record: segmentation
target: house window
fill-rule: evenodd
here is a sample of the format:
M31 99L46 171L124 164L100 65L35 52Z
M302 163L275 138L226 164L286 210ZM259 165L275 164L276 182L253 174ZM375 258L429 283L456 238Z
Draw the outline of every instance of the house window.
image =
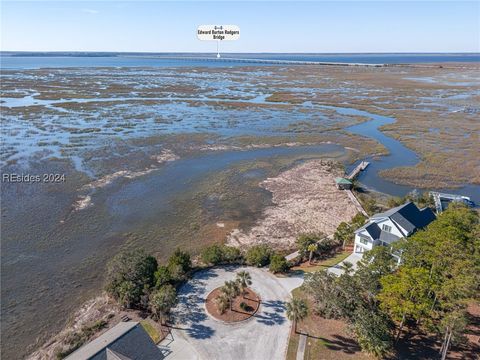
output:
M365 245L368 245L368 239L363 237L360 237L360 241L359 239L360 243L361 243Z
M392 227L385 224L382 225L382 230L387 232L391 232L392 228Z

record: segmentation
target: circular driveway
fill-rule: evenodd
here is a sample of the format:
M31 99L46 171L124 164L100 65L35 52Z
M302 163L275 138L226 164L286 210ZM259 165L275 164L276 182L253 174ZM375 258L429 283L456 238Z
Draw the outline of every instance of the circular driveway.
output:
M175 323L172 333L172 337L168 337L161 343L161 347L167 356L167 360L179 359L184 360L198 359L207 360L221 359L246 360L284 359L286 351L291 323L286 317L285 310L285 303L291 298L290 291L294 288L300 286L303 281L302 277L277 278L266 270L250 267L235 267L231 266L207 269L196 273L193 278L180 289L178 296L179 302L173 312ZM225 281L235 279L236 273L242 270L246 270L251 274L252 280L251 288L261 297L261 305L255 316L243 322L232 324L226 324L214 319L207 314L204 305L207 295L214 289L222 285Z

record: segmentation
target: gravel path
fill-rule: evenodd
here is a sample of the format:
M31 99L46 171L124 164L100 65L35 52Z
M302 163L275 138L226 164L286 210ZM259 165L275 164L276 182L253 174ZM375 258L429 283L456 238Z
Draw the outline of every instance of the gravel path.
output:
M176 326L172 333L173 338L165 339L160 346L167 352L166 360L183 360L196 359L211 360L218 359L247 360L284 359L286 351L291 323L285 316L285 303L291 298L290 291L299 286L303 281L303 277L277 278L264 269L237 267L228 267L210 269L199 272L179 291L179 303L174 311ZM261 298L262 302L256 315L245 322L234 324L225 324L211 318L205 311L204 301L210 291L220 286L227 280L235 279L235 273L245 269L251 273L253 283L251 287Z

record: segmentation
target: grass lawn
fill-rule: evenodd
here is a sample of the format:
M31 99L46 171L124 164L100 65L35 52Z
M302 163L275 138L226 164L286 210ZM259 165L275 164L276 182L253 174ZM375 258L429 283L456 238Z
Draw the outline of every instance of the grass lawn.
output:
M307 262L303 263L298 266L292 267L291 271L314 272L320 270L326 269L335 265L339 263L348 257L352 253L348 252L341 252L336 254L332 257L324 260L317 261L311 265Z
M141 321L141 324L146 332L147 332L152 339L155 344L159 343L163 338L160 331L158 330L156 325L152 324L152 321L148 320L145 320Z

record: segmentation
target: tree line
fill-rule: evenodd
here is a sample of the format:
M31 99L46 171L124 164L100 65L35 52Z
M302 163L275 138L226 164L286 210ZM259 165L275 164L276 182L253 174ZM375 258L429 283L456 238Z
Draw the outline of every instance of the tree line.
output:
M154 319L163 322L167 319L171 309L177 303L177 288L189 278L194 270L207 266L231 264L244 264L260 267L269 265L269 269L273 272L284 272L289 269L289 265L283 256L274 252L272 248L263 244L252 246L242 253L239 249L224 245L215 244L206 247L201 251L199 258L204 265L194 267L189 253L177 248L165 264L159 264L156 258L142 250L138 249L131 251L123 251L118 254L108 263L105 278L105 289L108 295L118 303L123 309L135 309L149 312ZM228 297L225 303L229 305Z

